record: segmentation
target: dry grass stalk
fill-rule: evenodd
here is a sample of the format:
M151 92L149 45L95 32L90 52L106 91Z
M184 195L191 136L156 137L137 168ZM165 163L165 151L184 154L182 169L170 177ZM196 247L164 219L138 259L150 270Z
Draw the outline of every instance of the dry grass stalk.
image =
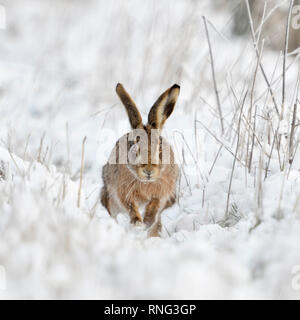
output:
M82 142L82 155L81 159L80 176L80 180L78 194L77 207L80 208L81 198L82 183L83 179L84 169L84 160L85 148L85 144L87 137L84 137L83 141Z
M249 4L249 0L246 0L246 1L248 16L250 24L251 34L254 47L257 58L258 59L259 59L259 55L258 44L256 38L254 29L254 25L252 16ZM273 90L269 81L267 77L264 69L261 62L259 62L259 66L262 73L264 79L268 87L277 115L279 116L279 112L277 104Z
M203 20L209 49L211 64L211 68L213 80L214 87L217 103L220 120L222 135L224 134L224 127L222 110L220 100L219 94L217 86L216 78L215 73L214 61L211 44L209 34L206 19L203 15Z
M247 94L248 92L245 93L244 99L240 108L240 112L238 124L237 141L236 145L236 149L233 163L231 173L230 179L227 196L226 210L225 213L225 219L228 218L228 213L230 200L231 188L232 184L233 176L234 171L238 153L240 142L240 135L241 121L243 112L243 108L246 100Z
M291 0L290 3L289 11L288 16L286 28L285 40L285 44L283 62L283 72L282 76L283 76L282 95L282 107L281 111L280 120L282 120L284 115L285 96L286 82L286 58L288 50L289 39L290 27L291 21L291 17L294 1L295 0Z

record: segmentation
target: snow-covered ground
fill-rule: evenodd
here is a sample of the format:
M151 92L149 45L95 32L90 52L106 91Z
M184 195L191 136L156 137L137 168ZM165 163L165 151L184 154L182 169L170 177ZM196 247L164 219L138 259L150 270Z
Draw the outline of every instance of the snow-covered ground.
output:
M272 149L273 134L279 122L266 84L259 69L256 76L257 60L250 37L236 39L231 35L232 11L211 6L212 1L168 1L26 0L2 0L6 15L6 28L0 31L0 264L5 286L0 284L0 298L123 298L132 299L155 298L294 298L300 298L299 266L300 262L300 171L300 157L297 147L292 167L287 162L292 112L295 96L299 66L294 56L287 59L285 112L278 131L281 136L281 145ZM181 168L177 204L163 212L163 230L161 238L147 238L146 230L130 225L126 214L120 214L115 222L98 201L102 184L101 170L116 140L130 129L126 114L115 93L115 86L120 81L133 96L145 119L152 104L163 91L175 83L181 84L181 93L174 112L166 124L164 134L173 145ZM264 48L261 60L281 111L282 78L282 55ZM226 134L221 133L208 48L202 15L207 19ZM87 137L85 148L85 168L80 210L77 206L83 137ZM245 167L254 139L251 172ZM296 125L294 147L300 134ZM235 161L238 131L240 137ZM239 126L240 108L244 111ZM232 180L229 200L228 192L232 174ZM248 118L252 100L252 115Z

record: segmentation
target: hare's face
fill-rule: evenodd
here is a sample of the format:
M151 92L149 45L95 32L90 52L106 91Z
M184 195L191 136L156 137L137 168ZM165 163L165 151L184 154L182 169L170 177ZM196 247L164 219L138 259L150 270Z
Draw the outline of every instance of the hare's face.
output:
M161 156L161 146L160 139L151 139L151 133L146 130L147 134L147 141L143 141L138 139L133 142L128 142L128 162L127 166L129 170L133 173L135 177L144 182L153 182L157 180L160 176L160 174L163 169L162 161Z

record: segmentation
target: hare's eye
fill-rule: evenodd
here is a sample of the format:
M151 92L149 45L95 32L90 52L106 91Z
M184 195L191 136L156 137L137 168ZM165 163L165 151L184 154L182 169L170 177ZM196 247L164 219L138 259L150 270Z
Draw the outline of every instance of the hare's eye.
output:
M138 163L140 159L139 152L139 148L137 144L135 144L131 146L128 152L128 159L130 164L136 164Z

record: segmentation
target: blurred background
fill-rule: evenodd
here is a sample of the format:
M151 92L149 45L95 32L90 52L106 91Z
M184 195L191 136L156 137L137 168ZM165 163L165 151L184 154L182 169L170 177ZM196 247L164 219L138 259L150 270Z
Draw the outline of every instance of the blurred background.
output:
M119 1L106 2L93 0L51 1L46 0L42 2L30 0L25 4L21 0L2 1L6 18L6 28L1 30L1 71L0 79L2 120L8 125L2 126L2 136L9 134L10 143L17 155L22 153L26 139L30 133L32 143L28 144L28 156L46 131L45 138L56 152L51 153L54 163L59 166L66 166L66 124L74 139L70 138L74 171L78 169L81 147L80 140L92 129L93 134L87 147L91 155L97 148L95 134L101 126L108 127L117 120L127 122L125 113L114 92L116 83L121 82L133 96L145 116L156 97L176 81L182 85L180 109L186 109L191 114L205 102L215 104L211 74L209 52L202 19L203 14L207 17L211 43L213 47L215 70L222 103L226 102L227 90L226 77L230 76L233 83L238 84L246 80L250 62L254 63L247 9L244 1L217 0L209 1L180 1L168 2L146 1L141 5L134 1L123 3ZM284 51L285 33L289 1L258 1L250 0L249 5L253 16L254 30L258 28L264 14L265 20L261 31L260 42L264 40L265 50ZM299 46L299 30L290 28L289 52L294 52ZM94 165L88 158L87 168ZM270 73L273 66L271 61Z

